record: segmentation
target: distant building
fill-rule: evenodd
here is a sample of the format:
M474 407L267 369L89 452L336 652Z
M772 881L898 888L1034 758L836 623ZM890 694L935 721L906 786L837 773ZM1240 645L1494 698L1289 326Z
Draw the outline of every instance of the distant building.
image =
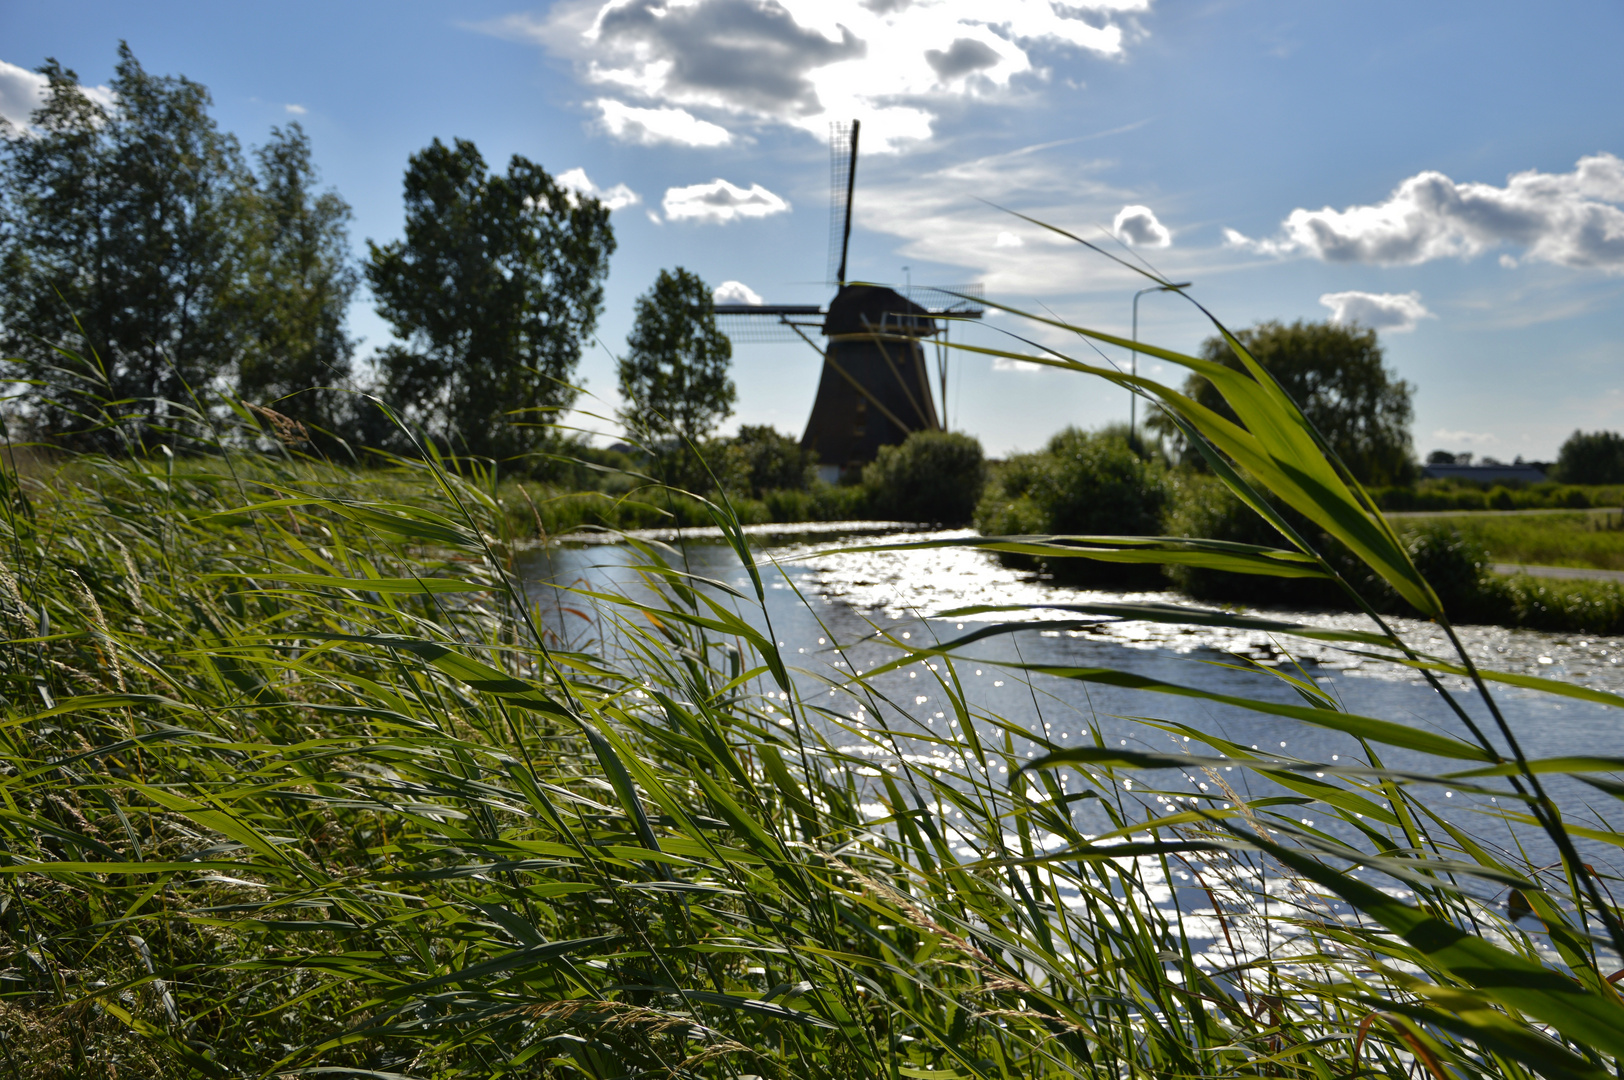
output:
M1456 480L1479 484L1538 483L1547 480L1546 469L1550 466L1541 462L1519 462L1508 464L1495 462L1479 464L1427 463L1421 467L1422 478Z

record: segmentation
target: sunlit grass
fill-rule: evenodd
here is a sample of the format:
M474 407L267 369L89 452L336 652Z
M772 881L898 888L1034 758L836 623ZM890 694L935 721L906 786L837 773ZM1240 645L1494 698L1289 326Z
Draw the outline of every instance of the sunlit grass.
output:
M1483 547L1494 562L1505 563L1624 570L1624 510L1599 510L1595 511L1555 511L1519 514L1440 514L1405 519L1405 525L1423 522L1443 522Z

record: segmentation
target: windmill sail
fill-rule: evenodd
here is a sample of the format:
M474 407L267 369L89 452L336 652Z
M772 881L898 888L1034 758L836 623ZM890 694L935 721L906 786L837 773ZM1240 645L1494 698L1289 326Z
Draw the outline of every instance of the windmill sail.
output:
M847 258L851 228L852 198L854 193L860 126L860 120L831 122L831 198L829 264L829 282L837 286L845 285Z

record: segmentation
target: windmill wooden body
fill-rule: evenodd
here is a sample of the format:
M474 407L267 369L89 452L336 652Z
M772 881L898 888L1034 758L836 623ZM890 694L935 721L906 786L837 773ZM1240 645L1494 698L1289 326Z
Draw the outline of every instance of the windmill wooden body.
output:
M833 179L831 257L838 241L839 261L831 268L838 292L826 308L814 305L717 304L716 312L731 333L736 325L747 339L774 339L768 328L791 332L822 353L823 365L818 388L801 442L804 449L816 453L821 474L831 481L875 459L881 446L899 444L913 431L941 430L944 426L947 388L946 351L940 346L953 319L980 318L981 308L955 294L979 292L974 285L950 291L932 288L917 290L921 296L947 301L934 310L886 286L847 283L846 278L860 121L835 125L833 140ZM935 342L941 409L933 392L925 344ZM827 345L819 350L810 332L825 336Z

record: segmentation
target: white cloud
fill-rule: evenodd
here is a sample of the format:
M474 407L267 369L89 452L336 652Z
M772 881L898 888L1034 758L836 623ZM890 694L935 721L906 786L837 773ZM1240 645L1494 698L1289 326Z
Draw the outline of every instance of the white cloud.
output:
M4 61L0 61L0 116L19 128L27 127L31 113L43 103L47 82L44 76Z
M308 114L308 109L302 105L289 103L284 106L286 112L293 115L302 116Z
M542 18L518 14L478 25L485 32L534 41L577 61L582 79L659 105L707 109L757 122L785 124L823 135L830 119L862 118L867 149L884 150L929 136L936 113L956 99L1008 95L1017 77L1045 75L1033 58L1033 50L1120 58L1130 40L1143 34L1134 16L1149 9L1151 0L1004 0L993 9L979 0L567 0Z
M882 159L867 166L854 205L856 220L863 228L903 239L895 254L900 262L966 267L964 280L983 281L988 295L1050 296L1072 294L1122 282L1120 268L1047 229L1024 229L980 199L1010 208L1097 242L1119 208L1135 200L1134 193L1101 182L1098 177L1111 163L1078 158L1056 144L1041 144L922 172L903 159ZM1190 268L1182 259L1161 269L1172 275ZM1002 234L1018 235L1020 247L999 239Z
M582 168L574 168L556 177L558 185L571 192L598 199L612 212L641 202L640 196L626 185L622 183L607 189L602 189L592 182Z
M1436 429L1433 434L1434 438L1449 443L1463 445L1494 445L1500 442L1497 436L1489 433L1477 433L1461 430Z
M1016 372L1036 372L1044 370L1044 366L1036 363L1005 357L994 357L992 368L995 372L1009 371Z
M1226 228L1226 243L1269 255L1306 253L1327 261L1390 264L1416 264L1447 257L1468 259L1500 244L1521 247L1523 259L1624 274L1624 195L1624 160L1608 152L1581 158L1570 173L1551 174L1532 170L1511 175L1503 188L1481 183L1458 183L1439 172L1427 171L1406 179L1381 204L1313 211L1297 208L1287 218L1278 237L1255 240Z
M1356 323L1373 329L1400 332L1413 331L1422 318L1436 318L1421 302L1419 292L1400 294L1378 294L1355 291L1322 294L1318 302L1332 310L1331 322L1340 323Z
M49 82L45 76L0 59L0 116L19 130L27 130L33 112L44 103ZM107 86L81 86L82 91L92 101L105 108L113 104L114 96Z
M1009 231L1000 231L997 235L995 242L995 247L1000 248L1016 248L1024 246L1021 237Z
M713 301L716 303L760 305L764 303L763 298L746 284L735 280L725 281L713 291Z
M1168 247L1171 243L1171 233L1148 207L1141 205L1127 205L1116 214L1112 227L1113 232L1121 239L1131 245L1149 247Z
M637 108L612 99L602 98L593 103L599 109L604 130L620 141L646 145L665 143L702 147L722 146L732 141L732 135L722 126L702 120L682 108Z
M691 219L707 223L723 223L739 218L763 217L788 211L791 206L786 200L756 183L746 190L720 178L707 183L671 188L666 191L662 203L666 217L671 220Z

